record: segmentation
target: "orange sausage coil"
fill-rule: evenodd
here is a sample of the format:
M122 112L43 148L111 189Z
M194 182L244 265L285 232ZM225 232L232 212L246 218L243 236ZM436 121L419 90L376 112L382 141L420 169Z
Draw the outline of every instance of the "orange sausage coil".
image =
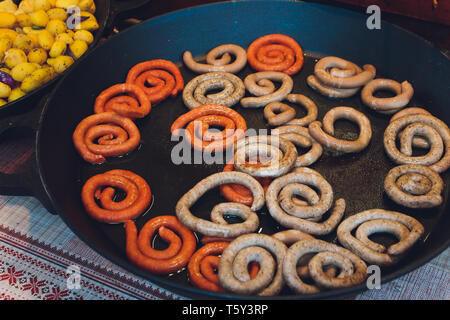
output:
M104 112L89 116L82 120L77 126L73 134L73 142L76 149L83 159L88 162L98 164L105 162L107 157L123 155L135 149L139 146L141 137L139 130L132 120L115 113L116 112Z
M192 147L198 150L209 152L218 152L228 148L234 144L238 140L244 137L247 127L245 119L239 113L232 109L221 105L213 104L205 104L194 109L184 114L175 120L171 127L171 133L175 136L180 136L183 128L187 129L185 137ZM220 126L225 128L220 132L213 132L209 130L210 126Z
M126 79L126 83L136 84L138 86L146 93L151 103L154 104L162 101L170 96L175 97L184 87L184 80L178 67L171 61L160 59L152 60L139 63L132 67L129 71Z
M189 280L196 286L202 289L214 292L224 292L224 289L221 287L217 272L220 258L219 256L228 245L234 238L225 238L204 236L201 242L206 243L192 255L188 265ZM256 261L252 261L249 265L249 274L251 279L253 279L259 271L259 265Z
M225 184L220 186L220 191L223 197L225 197L228 201L241 203L246 205L251 206L253 202L253 198L252 193L249 189L239 184ZM261 177L254 177L262 186L265 192L273 179L264 177L260 178ZM223 169L224 172L229 171L234 171L234 166L232 162L229 162Z
M81 195L82 202L88 214L93 218L101 222L112 223L119 223L136 217L143 213L150 205L151 197L151 189L145 180L138 175L130 171L117 169L93 176L86 181L82 188ZM115 191L114 187L120 189L126 193L126 197L121 201L114 201Z
M221 254L226 247L228 246L229 242L224 241L222 242L209 242L203 246L193 254L189 262L188 267L189 280L196 286L202 289L214 292L222 292L224 291L220 285L217 273L213 270L217 270L220 258L217 255Z
M123 84L116 84L106 89L97 96L94 106L94 113L100 113L110 111L116 112L119 115L133 119L138 118L142 118L149 114L151 108L151 104L146 94L139 86L129 83L125 83Z
M300 71L304 63L303 50L297 41L290 37L282 34L270 34L257 39L251 43L247 50L247 60L252 68L258 71L278 71L283 72L289 75L294 75Z
M126 253L129 260L136 265L141 268L152 273L161 274L168 274L179 270L188 264L196 248L196 239L194 233L180 222L175 216L165 215L156 217L150 220L144 225L139 234L135 223L131 220L125 221L126 239ZM169 246L164 250L156 250L151 247L151 242L153 237L157 231L163 240L168 242Z

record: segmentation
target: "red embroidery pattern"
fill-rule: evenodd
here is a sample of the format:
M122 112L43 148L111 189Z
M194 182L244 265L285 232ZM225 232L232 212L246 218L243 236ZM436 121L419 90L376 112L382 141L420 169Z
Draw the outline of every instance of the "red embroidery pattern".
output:
M0 275L0 281L4 280L8 280L9 284L9 285L13 285L17 283L18 279L24 275L24 272L22 271L16 271L15 267L13 266L7 268L5 273L1 274Z
M29 278L29 283L24 284L22 288L23 288L24 291L30 290L32 295L38 295L40 292L41 287L43 287L46 283L47 282L43 280L39 281L36 276L33 277Z
M20 234L5 226L0 226L0 236L2 231L11 237L24 241L40 249L35 254L39 256L40 251L43 250L62 257L71 261L75 264L86 267L105 276L110 280L118 281L117 285L122 289L124 285L130 287L130 295L134 295L134 288L141 290L159 299L180 299L169 292L134 279L129 279L117 272L110 270L106 272L98 266L95 266L84 259L76 257L55 247L46 245L31 238L24 234ZM23 253L8 246L0 245L0 252L19 259L24 263L32 264L36 268L62 278L67 279L69 275L62 269L53 267L52 265L34 257ZM46 296L57 298L61 298L61 294L53 293L52 289L55 285L41 279L36 274L30 274L28 278L37 278L34 280L24 279L22 280L21 290L25 291L29 290L31 294L39 299L45 299ZM114 290L110 290L106 287L93 281L86 281L82 276L80 284L84 292L88 292L104 299L121 300L128 298ZM81 290L70 290L69 296L62 297L65 299L83 299ZM0 276L4 273L2 269L2 261L0 261ZM58 290L64 294L64 290Z

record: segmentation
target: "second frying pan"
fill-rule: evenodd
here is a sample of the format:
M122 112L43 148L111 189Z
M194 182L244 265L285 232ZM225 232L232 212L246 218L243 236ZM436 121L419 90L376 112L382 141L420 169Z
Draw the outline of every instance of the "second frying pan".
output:
M99 29L96 30L94 34L94 40L85 54L88 54L96 45L101 38L110 34L111 32L117 17L122 15L147 3L150 0L131 0L127 1L121 0L95 0L96 8L95 16L99 25ZM8 103L0 108L0 117L5 117L9 115L21 114L25 112L29 109L37 106L42 98L47 94L50 93L56 83L63 75L59 75L59 76L50 81L39 88L14 101ZM62 74L70 72L71 67Z

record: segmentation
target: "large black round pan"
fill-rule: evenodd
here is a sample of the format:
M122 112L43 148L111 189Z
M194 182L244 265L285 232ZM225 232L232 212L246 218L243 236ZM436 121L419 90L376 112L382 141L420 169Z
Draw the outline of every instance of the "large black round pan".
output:
M85 54L92 50L101 38L107 35L111 32L117 17L143 5L149 1L147 0L133 0L129 1L111 0L95 0L96 8L95 16L100 27L94 32L94 40ZM9 115L17 114L25 112L26 110L37 106L44 95L50 93L56 83L63 75L59 75L59 76L48 82L46 84L18 99L8 103L0 108L0 117L5 117ZM70 68L63 73L64 74L70 72L71 68Z
M395 165L385 156L381 137L389 119L384 116L370 112L361 102L359 96L342 100L329 100L308 88L304 79L311 73L317 58L326 55L343 57L360 65L370 63L376 66L379 77L410 81L415 89L415 96L410 105L424 107L441 119L450 124L449 89L450 61L435 48L416 36L384 22L380 30L367 30L365 15L320 5L297 2L259 2L229 2L196 7L179 11L149 20L110 39L78 62L76 67L62 79L40 113L21 118L22 125L29 126L36 132L34 169L26 174L2 177L3 192L28 192L38 197L49 210L58 214L80 238L102 255L128 270L183 295L196 298L239 298L233 294L215 294L196 289L188 282L186 271L169 276L156 276L140 270L127 260L124 249L125 243L123 226L97 223L87 216L80 200L81 185L92 175L116 168L129 169L144 177L149 183L154 194L153 205L147 213L136 220L139 229L150 218L160 215L173 215L177 200L197 182L208 175L222 170L223 165L175 165L171 160L171 151L177 142L171 141L169 128L176 118L187 111L180 97L172 98L154 106L149 116L136 122L142 132L142 144L139 149L124 157L111 159L106 164L93 166L83 162L75 151L71 138L74 128L84 118L93 113L93 102L98 93L111 85L123 82L129 69L137 63L145 60L161 58L179 62L183 50L190 50L198 57L219 44L236 43L246 48L253 40L265 34L282 33L297 39L305 51L305 64L301 72L294 77L295 86L293 92L302 93L312 98L318 105L320 120L330 107L344 105L353 107L367 114L371 121L374 134L369 147L359 154L337 156L327 153L312 167L322 173L332 185L336 196L345 198L348 204L346 216L371 208L385 208L398 211L414 216L424 224L426 232L423 238L400 264L382 270L382 281L386 282L417 268L448 247L450 222L448 198L449 172L442 174L445 182L444 202L440 207L429 210L412 210L397 206L384 196L382 185L385 175ZM364 284L357 287L306 296L296 295L286 289L278 299L293 299L340 297L367 289ZM217 189L206 194L193 208L196 214L206 218L213 205L224 201ZM245 110L238 105L234 108L245 117L249 128L266 128L261 109ZM271 233L280 229L264 208L260 213L262 232ZM356 129L343 120L337 123L338 133ZM180 64L185 81L189 81L195 75ZM248 67L238 74L242 78L253 71ZM335 242L335 233L323 238ZM29 121L30 117L39 117L36 125ZM389 241L389 237L382 237L381 241Z

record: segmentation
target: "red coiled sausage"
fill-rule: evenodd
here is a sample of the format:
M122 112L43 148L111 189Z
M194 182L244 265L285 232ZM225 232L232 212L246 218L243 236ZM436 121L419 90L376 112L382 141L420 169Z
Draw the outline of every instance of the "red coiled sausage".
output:
M184 80L178 67L172 62L167 60L157 59L155 60L151 60L139 63L130 69L127 76L126 83L132 83L137 85L145 91L151 103L157 103L165 99L170 95L174 97L184 88ZM146 84L148 84L153 87L147 87Z
M156 217L148 221L141 230L139 236L135 223L131 220L125 221L126 237L126 252L127 256L135 265L152 273L161 274L166 274L177 271L186 265L194 252L196 248L196 239L192 231L186 227L174 216L165 215ZM150 247L151 240L156 231L159 231L160 236L170 244L166 250L156 250ZM181 237L182 244L178 251L173 249L179 246L180 238ZM176 232L173 232L165 228L170 228Z
M247 60L252 68L259 71L280 71L292 76L301 70L304 61L302 48L297 41L290 37L282 34L271 34L259 38L250 44L247 50Z
M113 223L117 223L132 219L140 215L148 208L151 198L151 189L145 180L138 175L130 171L117 169L109 171L105 173L96 175L87 180L82 189L81 194L82 202L88 214L93 218L101 222ZM126 193L126 197L121 201L117 202L113 200L115 192L114 187L122 190ZM100 207L96 200L100 202Z
M140 134L139 130L132 120L112 112L104 112L89 116L81 121L77 126L73 134L73 142L76 149L83 159L88 162L98 164L106 161L106 157L123 155L133 150L139 146L140 142ZM94 142L98 139L97 143Z
M98 114L103 112L112 111L122 116L133 119L138 118L142 118L149 114L151 108L151 104L145 92L137 85L124 83L125 84L116 84L106 89L97 96L94 107L94 112Z

